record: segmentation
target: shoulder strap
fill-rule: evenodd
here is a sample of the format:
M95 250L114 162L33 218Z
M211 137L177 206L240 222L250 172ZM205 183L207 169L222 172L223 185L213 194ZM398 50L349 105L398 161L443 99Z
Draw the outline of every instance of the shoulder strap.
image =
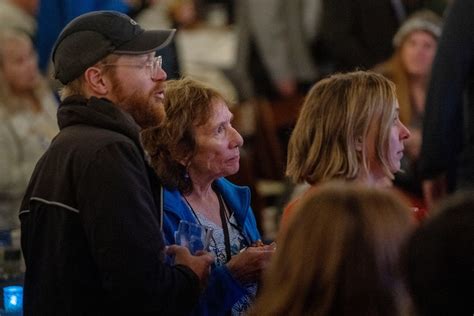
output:
M163 232L163 228L164 206L164 194L163 185L160 185L160 232Z
M220 212L221 221L224 234L224 238L226 255L226 262L230 261L231 257L231 251L230 240L229 231L227 223L226 210L224 203L220 194L218 194L218 196Z

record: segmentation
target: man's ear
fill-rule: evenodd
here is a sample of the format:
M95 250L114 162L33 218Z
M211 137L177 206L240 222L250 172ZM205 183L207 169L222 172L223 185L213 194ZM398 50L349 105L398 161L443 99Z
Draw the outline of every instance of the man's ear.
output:
M97 95L106 95L109 91L107 84L107 82L103 76L101 69L97 67L89 67L85 72L84 76L85 80L89 87L89 89Z

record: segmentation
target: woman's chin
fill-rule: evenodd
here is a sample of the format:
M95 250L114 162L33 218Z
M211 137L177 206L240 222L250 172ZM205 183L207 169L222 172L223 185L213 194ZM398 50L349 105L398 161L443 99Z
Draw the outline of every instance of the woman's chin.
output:
M390 170L393 175L397 174L395 173L403 172L403 170L401 168L401 164L399 161L398 163L392 166Z
M227 171L225 176L231 176L237 174L239 170L239 164L236 165L238 166L235 166L229 167Z

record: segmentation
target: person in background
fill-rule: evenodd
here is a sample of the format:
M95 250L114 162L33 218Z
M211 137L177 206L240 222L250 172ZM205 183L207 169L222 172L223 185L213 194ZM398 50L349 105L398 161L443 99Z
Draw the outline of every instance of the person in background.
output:
M444 200L432 211L433 215L415 232L408 242L404 252L402 261L409 291L412 297L417 315L424 316L459 315L472 315L474 310L474 193L473 190L460 192Z
M251 172L255 177L279 180L284 181L284 167L290 133L295 124L303 97L320 75L320 66L313 56L313 45L318 37L320 18L322 11L322 0L295 0L291 1L279 0L240 0L235 2L235 8L237 39L237 46L235 62L229 73L235 85L240 103L237 110L251 118L246 121L255 120L256 129L246 133L245 129L241 129L246 139L246 150L253 152L256 159Z
M199 3L195 0L153 0L148 2L148 7L144 8L137 14L136 19L144 29L165 28L176 28L178 32L182 29L195 27L199 24L200 16ZM168 75L168 79L177 79L181 77L181 67L178 48L175 40L167 46L160 49L159 54L163 56L164 61L163 66Z
M169 81L165 93L165 119L158 126L142 132L142 139L153 166L164 185L164 233L167 244L174 244L175 233L181 220L187 221L211 228L213 232L209 249L215 254L216 260L210 276L208 285L201 298L199 307L194 312L199 315L240 315L247 309L255 296L260 276L273 252L273 246L254 247L262 244L250 203L250 188L237 186L223 178L238 172L240 156L239 149L243 144L243 139L231 124L232 116L225 98L215 90L191 79L184 79L175 81Z
M248 315L378 315L382 316L408 315L411 310L411 303L404 284L399 261L402 246L413 230L415 225L409 208L391 194L378 189L361 186L354 183L339 182L322 185L318 190L304 197L298 207L298 215L293 218L281 241L268 269L264 275L262 291Z
M37 162L51 141L58 131L56 119L57 102L52 92L47 85L46 81L39 72L36 53L29 36L25 33L16 29L10 29L0 28L0 91L0 148L2 148L0 152L0 230L4 229L8 230L19 228L18 211L30 177Z
M307 95L289 143L286 175L295 183L307 183L311 185L310 190L329 180L338 179L357 182L368 186L381 187L389 187L395 173L399 171L405 143L411 133L399 119L399 107L396 96L394 84L382 75L371 72L357 71L349 73L333 75L316 83ZM299 200L295 199L285 208L282 218L282 223L285 227Z
M40 0L0 0L0 29L6 28L19 30L29 35L31 39L35 38L37 29L37 24L36 17Z
M242 102L254 97L264 97L272 101L291 97L300 92L304 94L318 77L318 66L312 55L312 44L316 39L318 32L321 12L321 0L296 0L292 1L276 0L265 0L261 1L241 0L236 3L236 22L238 33L238 45L235 70L238 75Z
M414 11L421 9L424 4L422 0L381 0L377 1L367 0L340 0L336 1L328 0L323 0L322 24L320 30L322 55L332 67L332 72L345 71L353 71L357 69L366 70L389 58L393 52L392 39L405 18Z
M421 148L421 132L424 114L426 94L438 40L441 33L441 19L431 11L424 10L415 13L405 21L395 35L393 41L395 52L390 59L375 67L374 71L381 73L395 83L400 109L400 120L410 129L411 137L405 143L405 155L402 161L402 168L403 172L396 175L394 183L407 194L413 197L412 200L418 200L422 208L422 196L421 181L418 171L418 161Z
M436 201L452 191L474 187L474 40L474 20L471 13L474 9L474 2L467 0L457 0L452 2L446 16L442 33L433 65L432 75L427 94L420 163L420 171L423 182L424 196L428 207L432 206Z
M98 315L133 314L138 311L142 315L185 315L194 307L209 272L212 256L206 253L193 257L187 248L175 245L168 247L167 253L174 256L174 266L164 263L164 244L160 228L160 182L146 162L139 138L139 130L157 124L161 118L166 74L162 69L160 56L155 56L155 51L172 40L174 30L144 30L131 18L116 11L96 11L79 16L64 28L57 39L52 56L56 77L64 86L61 92L62 101L57 114L60 131L36 166L22 204L20 212L22 248L26 264L24 288L24 315Z

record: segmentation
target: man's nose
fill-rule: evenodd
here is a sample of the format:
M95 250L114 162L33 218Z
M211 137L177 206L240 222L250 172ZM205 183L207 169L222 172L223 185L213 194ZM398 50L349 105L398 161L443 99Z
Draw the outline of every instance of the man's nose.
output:
M167 78L167 74L163 68L159 68L159 69L156 73L152 75L151 79L154 81L165 81Z

